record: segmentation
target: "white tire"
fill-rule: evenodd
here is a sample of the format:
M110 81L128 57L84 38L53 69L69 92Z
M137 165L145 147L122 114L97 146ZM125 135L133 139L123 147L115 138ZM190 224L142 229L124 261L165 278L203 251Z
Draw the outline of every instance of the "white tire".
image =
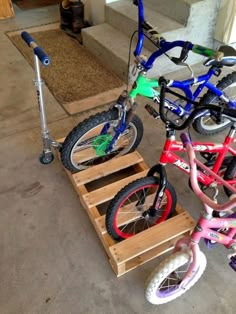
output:
M168 277L168 284L170 284L169 281L174 279L169 277L172 273L176 271L183 266L187 264L188 265L190 264L192 259L191 254L186 252L181 251L173 254L160 263L150 275L147 280L146 285L145 294L147 301L153 304L163 304L169 302L185 293L188 290L197 282L202 275L206 267L207 261L205 255L201 252L200 252L198 269L193 275L191 279L188 283L184 288L177 288L180 282L176 283L175 289L170 287L168 291L164 289L163 285ZM176 273L171 276L175 276L176 278ZM178 277L178 281L180 281L180 277ZM162 289L162 291L159 290Z

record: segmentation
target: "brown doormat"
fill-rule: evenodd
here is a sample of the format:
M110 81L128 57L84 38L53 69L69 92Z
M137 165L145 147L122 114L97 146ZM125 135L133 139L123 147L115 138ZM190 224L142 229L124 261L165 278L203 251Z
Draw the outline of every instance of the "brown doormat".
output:
M13 0L13 4L14 3L22 10L26 10L38 8L53 5L55 5L60 3L60 0Z
M76 40L66 34L58 28L59 23L37 27L27 30L37 42L51 58L51 64L47 67L42 66L41 71L42 77L49 89L57 100L69 114L73 114L93 108L115 100L125 87L123 82L113 73L105 67L85 48ZM33 65L33 53L20 36L21 31L13 32L7 34L14 44L19 50L32 67Z

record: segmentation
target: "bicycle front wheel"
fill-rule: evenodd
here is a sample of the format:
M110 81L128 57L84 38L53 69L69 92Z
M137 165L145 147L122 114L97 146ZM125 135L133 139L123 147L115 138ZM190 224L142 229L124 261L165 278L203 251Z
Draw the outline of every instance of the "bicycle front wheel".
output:
M156 193L159 187L159 178L155 177L145 177L132 182L118 192L118 193L110 203L106 215L106 227L108 232L112 238L118 241L128 238L161 222L168 218L174 211L176 207L176 194L174 189L168 181L167 184L162 201L159 209L152 208ZM151 215L151 208L153 213Z
M201 251L199 258L199 264L197 267L197 271L192 274L187 284L183 290L180 285L185 277L191 263L191 257L190 253L184 252L178 252L173 254L163 261L158 266L151 274L147 280L146 285L145 294L147 301L153 304L163 304L171 301L175 299L183 294L188 290L199 280L203 273L206 267L207 261L205 256Z
M72 172L77 172L88 168L118 156L124 155L135 150L141 141L143 134L143 126L142 122L137 115L134 115L131 121L114 146L112 151L107 154L105 152L111 140L115 133L114 129L117 125L118 121L118 110L115 108L102 112L90 117L77 125L67 136L62 146L60 153L62 162L65 168ZM104 135L100 135L104 127L106 125L106 131Z

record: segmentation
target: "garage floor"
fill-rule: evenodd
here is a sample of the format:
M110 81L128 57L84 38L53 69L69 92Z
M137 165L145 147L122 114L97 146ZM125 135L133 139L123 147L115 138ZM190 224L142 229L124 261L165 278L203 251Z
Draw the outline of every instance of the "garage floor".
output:
M103 249L93 228L57 158L51 165L43 166L38 162L38 156L41 150L41 145L37 101L32 83L33 73L32 69L3 32L59 21L57 5L32 11L21 11L16 8L16 18L0 21L0 40L1 44L0 57L0 115L1 119L0 138L1 153L0 158L0 205L1 214L0 225L0 248L1 252L0 265L0 313L5 314L93 314L160 313L164 314L181 313L203 313L226 314L235 313L235 273L227 265L226 250L220 246L208 253L202 242L202 247L208 258L208 267L200 282L189 292L174 302L163 306L152 306L144 300L144 280L162 258L156 259L117 279L112 270ZM142 117L145 127L145 135L139 150L150 166L157 162L164 139L164 129L162 123L151 118L140 105L137 113ZM98 110L77 116L69 117L46 89L45 94L51 133L54 138L60 138L67 134L75 124ZM188 209L195 219L198 215L201 205L188 187L188 177L168 166L169 181L176 185L179 202L183 207ZM193 139L200 138L193 132ZM161 135L157 142L156 132ZM215 140L221 140L222 136L215 137Z

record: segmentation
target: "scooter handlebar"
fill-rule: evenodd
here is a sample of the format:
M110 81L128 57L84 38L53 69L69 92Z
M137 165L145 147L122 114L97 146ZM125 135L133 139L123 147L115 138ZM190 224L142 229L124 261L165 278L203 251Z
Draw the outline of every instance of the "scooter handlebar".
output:
M43 50L41 47L39 47L35 41L28 32L25 31L21 33L22 40L23 39L26 43L27 45L33 49L34 53L39 59L44 66L48 66L51 62L50 58L49 57Z

